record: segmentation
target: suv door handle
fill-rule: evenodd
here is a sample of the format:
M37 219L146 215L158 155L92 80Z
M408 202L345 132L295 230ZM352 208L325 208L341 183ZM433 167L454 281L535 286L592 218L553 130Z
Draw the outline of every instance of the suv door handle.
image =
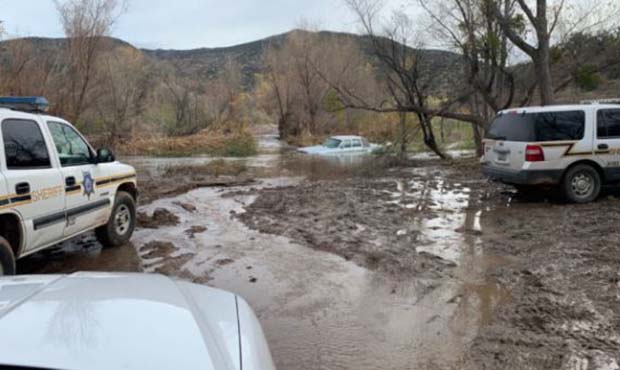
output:
M598 147L599 150L607 150L609 149L609 145L607 144L599 144Z
M29 183L24 182L16 184L15 189L17 195L22 195L30 193L30 187Z
M65 179L66 186L72 186L76 185L76 181L75 177L71 176Z

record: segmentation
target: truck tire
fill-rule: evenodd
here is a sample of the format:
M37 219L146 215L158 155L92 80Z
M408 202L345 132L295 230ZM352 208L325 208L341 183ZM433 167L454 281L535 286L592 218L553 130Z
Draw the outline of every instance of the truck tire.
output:
M596 200L600 194L602 186L601 178L597 170L592 166L585 164L579 164L569 169L565 175L562 185L564 194L568 201L575 203L587 203Z
M15 257L13 252L11 246L5 238L0 237L0 276L5 275L15 275L16 271L16 266Z
M97 238L104 247L117 247L126 244L130 239L134 230L136 222L136 208L134 198L128 193L119 190L116 196L110 217L106 225L101 226L95 230Z

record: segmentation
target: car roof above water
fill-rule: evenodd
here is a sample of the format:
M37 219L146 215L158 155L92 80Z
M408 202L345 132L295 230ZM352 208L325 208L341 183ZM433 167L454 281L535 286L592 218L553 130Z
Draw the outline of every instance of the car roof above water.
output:
M341 135L337 136L331 136L331 138L339 140L345 140L358 139L362 139L362 137L361 136L347 135Z

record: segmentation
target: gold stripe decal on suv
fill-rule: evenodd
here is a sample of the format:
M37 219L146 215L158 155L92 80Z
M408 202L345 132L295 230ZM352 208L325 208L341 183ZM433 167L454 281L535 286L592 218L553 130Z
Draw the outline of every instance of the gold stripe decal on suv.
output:
M592 153L591 151L585 152L572 152L572 151L574 147L577 142L555 142L551 143L536 143L533 145L538 145L544 148L565 147L566 147L566 151L564 152L562 156L572 156L587 155L591 155Z

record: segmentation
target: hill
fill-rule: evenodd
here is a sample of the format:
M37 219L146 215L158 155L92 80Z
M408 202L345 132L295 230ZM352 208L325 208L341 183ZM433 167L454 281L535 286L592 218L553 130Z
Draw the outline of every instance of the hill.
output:
M105 38L109 48L130 48L142 53L153 62L156 68L173 65L181 78L206 79L216 76L228 61L233 61L241 67L243 84L246 89L253 86L255 75L265 70L264 59L265 53L268 47L281 47L292 32L308 32L304 31L294 30L290 32L247 43L228 47L214 48L202 48L186 50L140 49L122 40L113 38ZM460 55L451 52L436 50L421 49L417 51L425 70L441 77L435 82L440 86L447 88L458 78L462 70ZM62 38L48 38L34 37L32 38L17 39L0 42L0 61L6 61L6 50L14 43L18 41L26 41L35 52L35 55L61 55L63 50L67 47L67 40ZM352 34L322 31L311 34L315 37L335 41L347 39L359 44L361 50L371 58L372 50L369 37Z
M244 85L249 86L253 83L255 74L265 71L263 58L268 47L280 47L292 33L309 31L294 30L286 33L251 42L229 47L213 48L203 48L187 50L140 49L155 61L165 61L182 67L183 73L189 76L197 76L201 78L210 77L216 74L229 59L241 65ZM440 50L420 49L416 51L422 60L423 68L428 70L422 72L433 72L433 74L441 76L437 82L439 86L447 86L457 78L462 71L461 56L455 53ZM310 33L315 37L330 41L346 40L353 40L371 60L372 48L370 40L367 36L362 36L354 34L325 31Z

